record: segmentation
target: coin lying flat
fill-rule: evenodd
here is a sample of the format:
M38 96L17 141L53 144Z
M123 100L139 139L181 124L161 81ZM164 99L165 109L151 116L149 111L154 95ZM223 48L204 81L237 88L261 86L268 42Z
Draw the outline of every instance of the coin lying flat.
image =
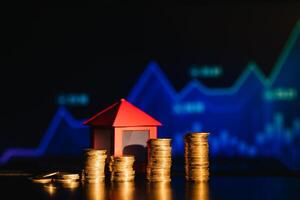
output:
M79 174L64 174L60 176L64 179L79 179L79 177L80 179Z
M30 178L31 181L35 183L45 184L48 183L52 182L52 178Z

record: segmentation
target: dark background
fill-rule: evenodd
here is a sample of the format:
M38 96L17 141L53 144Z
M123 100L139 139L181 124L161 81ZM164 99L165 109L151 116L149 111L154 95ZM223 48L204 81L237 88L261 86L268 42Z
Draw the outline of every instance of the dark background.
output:
M0 115L1 124L0 133L1 144L7 144L0 147L0 153L9 146L32 147L38 144L57 108L55 100L58 93L85 92L90 95L91 103L86 107L68 107L76 117L80 118L89 116L96 111L127 95L148 63L153 60L158 63L171 80L178 91L189 81L188 75L183 73L191 64L204 65L221 65L224 69L224 76L221 80L215 79L211 80L205 79L201 81L211 87L230 86L240 74L249 61L255 61L266 75L269 74L285 43L293 27L300 18L300 3L293 2L283 3L241 3L237 4L207 3L171 4L167 6L155 5L115 4L98 6L93 8L40 8L8 9L1 14L0 62L1 72L0 84L1 88Z

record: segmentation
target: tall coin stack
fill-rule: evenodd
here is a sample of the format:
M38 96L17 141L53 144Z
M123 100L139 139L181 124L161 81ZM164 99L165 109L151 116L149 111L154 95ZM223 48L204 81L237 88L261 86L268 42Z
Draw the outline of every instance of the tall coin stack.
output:
M135 176L135 172L133 169L133 165L136 157L127 155L128 156L111 156L111 159L109 165L109 169L111 173L111 181L121 182L126 181L133 181Z
M172 161L171 158L171 139L166 139L161 138L159 139L150 139L148 142L148 156L147 173L147 177L148 181L153 182L170 182L171 180L170 176L171 166Z
M85 159L85 163L83 173L82 172L83 175L82 179L88 183L98 183L104 181L105 177L104 171L105 169L105 162L107 157L106 152L106 150L86 149L85 149L84 153Z
M186 180L191 181L208 181L209 177L209 152L208 137L209 133L206 133L202 132L200 133L190 133L185 136L185 169L185 174Z

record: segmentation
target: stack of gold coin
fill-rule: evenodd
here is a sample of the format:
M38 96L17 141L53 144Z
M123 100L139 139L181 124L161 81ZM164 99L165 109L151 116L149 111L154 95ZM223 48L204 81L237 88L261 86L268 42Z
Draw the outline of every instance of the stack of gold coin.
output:
M135 176L135 172L133 168L134 160L135 162L135 157L133 156L128 155L126 156L111 156L111 158L109 166L111 174L111 181L121 181L119 182L126 181L133 181Z
M109 166L111 174L111 181L133 181L134 179L135 171L133 170L134 156L126 155L128 156L111 156Z
M78 181L80 178L79 174L65 173L59 173L55 179L53 180L56 182L64 184L68 184L76 182L78 182Z
M79 178L80 180L80 175L76 173L68 173L60 172L56 177L54 180L56 183L61 184L62 187L72 189L76 188L80 185Z
M171 139L163 138L159 138L161 139L150 139L148 142L148 160L146 172L147 172L147 177L148 181L153 182L167 182L171 181L170 175L172 159L171 161Z
M208 137L209 133L206 133L202 132L200 133L190 133L185 136L185 156L185 174L186 180L193 181L208 181L209 177L209 152Z
M105 162L107 157L106 152L106 150L86 149L85 149L84 153L85 159L83 175L82 180L83 180L88 183L96 183L104 181L105 177L104 171L105 169Z

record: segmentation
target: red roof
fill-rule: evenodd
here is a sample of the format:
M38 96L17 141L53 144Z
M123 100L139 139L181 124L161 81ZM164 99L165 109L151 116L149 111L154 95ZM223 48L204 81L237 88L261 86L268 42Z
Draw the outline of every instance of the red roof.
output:
M112 105L98 113L83 123L86 125L97 126L111 126L115 127L134 126L159 126L162 124L161 123L144 112L124 99L121 99L120 101Z

